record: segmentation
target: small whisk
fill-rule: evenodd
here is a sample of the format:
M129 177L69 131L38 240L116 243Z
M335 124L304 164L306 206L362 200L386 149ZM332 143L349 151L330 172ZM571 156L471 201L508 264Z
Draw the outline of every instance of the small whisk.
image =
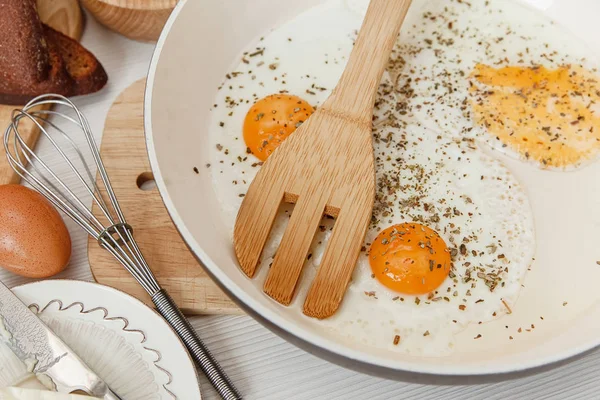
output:
M177 307L172 299L157 281L134 239L132 227L128 224L120 208L87 120L75 105L68 99L59 95L47 94L33 99L21 110L13 111L11 124L5 132L4 145L10 165L23 179L44 196L56 207L72 219L118 260L149 294L158 311L177 333L199 367L224 400L236 400L242 398L221 368L197 335L188 321ZM50 143L60 157L52 156L52 166L29 147L19 132L19 125L22 119L30 119ZM103 218L97 218L83 202L87 195L100 208ZM82 132L88 146L78 147ZM98 180L94 176L92 165L96 165ZM87 164L87 159L93 159L93 164ZM59 106L54 111L50 106ZM61 163L60 167L56 166L57 162Z

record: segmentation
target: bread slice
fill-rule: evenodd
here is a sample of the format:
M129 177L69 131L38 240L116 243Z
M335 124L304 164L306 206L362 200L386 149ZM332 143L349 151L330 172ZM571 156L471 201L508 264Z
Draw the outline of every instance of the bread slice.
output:
M50 58L47 44L43 36L43 28L37 13L35 0L0 0L0 25L2 32L0 36L0 92L4 92L15 85L25 86L28 84L32 85L48 79Z
M70 96L74 95L75 91L75 82L68 72L66 64L60 53L59 48L54 42L47 41L46 49L49 62L46 68L46 79L39 81L31 79L18 79L0 84L0 104L24 104L39 94L54 93Z
M35 6L35 0L0 0L0 27L3 27L0 36L0 89L7 81L24 80L40 81L47 78L48 53L45 42L40 40L43 30ZM18 27L13 35L7 34L7 29Z
M83 47L75 40L53 29L48 26L44 25L44 31L46 39L57 47L58 52L64 61L68 74L74 80L74 86L72 95L80 95L92 93L102 89L107 82L108 77L104 69L94 55Z
M76 41L42 24L37 13L35 0L0 0L0 26L2 30L0 37L0 104L23 104L40 94L53 93L71 96L87 94L100 90L107 82L106 72L96 58Z

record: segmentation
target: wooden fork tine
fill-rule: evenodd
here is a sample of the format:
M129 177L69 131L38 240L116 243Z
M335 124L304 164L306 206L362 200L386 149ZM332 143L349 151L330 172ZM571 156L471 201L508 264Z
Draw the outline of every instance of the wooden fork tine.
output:
M326 200L322 193L318 193L319 187L304 192L299 196L270 270L264 285L265 293L282 304L289 305L292 301L296 286L307 257L309 249L325 209Z
M234 228L234 249L241 268L248 277L252 278L256 271L262 251L269 235L280 205L283 200L284 193L280 185L269 185L270 190L266 192L256 189L261 189L265 186L258 185L251 185L239 210ZM258 175L256 179L261 179Z
M371 209L367 207L358 207L359 201L347 201L341 209L316 276L312 283L304 303L303 314L320 319L327 318L336 312L342 300L358 258L362 243L371 218Z

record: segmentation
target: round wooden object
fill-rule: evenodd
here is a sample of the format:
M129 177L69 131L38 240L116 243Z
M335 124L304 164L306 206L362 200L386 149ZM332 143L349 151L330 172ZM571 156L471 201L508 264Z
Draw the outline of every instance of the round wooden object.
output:
M132 39L144 41L156 41L160 34L165 23L178 0L81 0L84 7L101 23L110 29Z
M135 232L135 236L141 250L161 285L169 292L180 308L191 314L238 314L242 311L221 291L206 273L188 249L173 223L156 188L151 185L154 181L147 154L144 132L143 114L145 79L142 79L129 87L117 98L107 115L101 147L101 156L122 210ZM89 237L88 254L91 270L96 281L125 292L143 301L152 307L152 302L147 294L137 282L109 252L99 246L96 240ZM101 210L94 204L92 211L97 218L103 219Z

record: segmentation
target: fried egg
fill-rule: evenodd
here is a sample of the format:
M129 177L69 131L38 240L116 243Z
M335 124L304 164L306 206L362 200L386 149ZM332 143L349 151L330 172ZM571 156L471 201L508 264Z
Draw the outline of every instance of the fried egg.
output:
M439 76L445 67L434 49L429 49L430 33L438 22L431 13L443 14L446 2L415 1L381 84L374 112L373 145L375 154L377 187L373 217L352 279L338 313L326 320L306 319L318 329L329 331L359 344L414 355L441 356L453 352L454 336L468 325L481 323L501 317L515 307L521 283L535 255L535 237L532 213L525 190L509 170L495 158L484 136L489 134L474 116L477 96L468 81L478 79L472 71L478 65L494 65L491 59L472 54L472 62L448 64L448 71L464 71L460 95ZM210 169L226 223L232 230L239 207L256 172L276 147L326 99L341 76L363 17L364 1L330 0L300 15L267 34L241 54L239 64L228 73L215 98L210 125L212 146ZM335 221L325 217L316 234L292 306L300 314L303 300L318 267ZM262 255L255 282L262 286L294 206L283 204ZM488 11L484 1L473 1L465 21ZM461 109L453 109L436 91L444 91L461 100ZM448 15L456 15L464 5L453 1ZM476 21L466 30L485 28ZM521 6L503 4L511 13ZM459 34L452 45L460 46ZM446 29L458 29L445 22Z
M456 135L474 137L508 156L542 169L572 170L587 165L595 160L600 152L600 85L596 60L589 56L594 53L578 38L540 13L516 1L453 1L434 0L414 2L408 24L404 25L400 40L393 53L389 71L395 86L398 102L407 117L414 118L434 129L452 132ZM365 9L365 2L358 0L348 0L359 15Z
M372 224L367 234L365 246L370 246L370 251L361 254L347 295L338 314L321 323L353 340L364 344L412 354L432 356L450 354L453 349L453 336L469 324L483 323L509 313L516 302L523 278L532 262L535 251L535 235L530 207L525 191L506 167L482 150L472 141L463 141L418 125L402 124L393 116L374 132L377 176L378 189ZM386 251L388 265L405 264L407 260L422 260L407 271L411 282L384 284L378 275L387 267L373 268L373 259ZM408 234L418 233L406 251L395 254L390 250L390 229L400 232L407 227ZM311 265L317 269L320 251Z
M497 144L519 154L523 158L530 160L544 167L562 169L577 166L595 158L600 148L600 107L595 106L600 99L600 83L595 75L578 65L568 65L550 69L543 66L523 67L510 66L497 68L481 64L477 64L471 75L471 88L473 115L476 123L484 128L487 133L495 138Z

